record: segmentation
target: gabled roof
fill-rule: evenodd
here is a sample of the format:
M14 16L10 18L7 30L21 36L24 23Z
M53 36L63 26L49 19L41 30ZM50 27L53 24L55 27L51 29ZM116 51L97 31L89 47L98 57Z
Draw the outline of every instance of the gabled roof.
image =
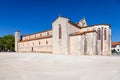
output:
M73 22L71 21L67 22L69 23L77 28L81 29L82 28Z
M117 47L115 46L120 45L120 42L112 42L112 47Z
M68 19L69 21L69 18L61 16L58 16L52 23L52 24L58 20L59 18Z
M97 32L95 30L91 30L89 31L80 32L76 32L72 34L69 35L72 36L81 35L86 33Z

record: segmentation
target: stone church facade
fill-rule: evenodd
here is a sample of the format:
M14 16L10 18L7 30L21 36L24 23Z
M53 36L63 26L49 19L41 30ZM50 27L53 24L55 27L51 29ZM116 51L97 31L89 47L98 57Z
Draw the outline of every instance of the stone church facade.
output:
M78 23L74 23L67 18L63 17L58 17L52 24L52 30L48 30L43 32L34 33L34 34L25 35L21 37L20 36L20 32L18 31L15 32L15 51L18 52L37 52L48 53L57 54L74 55L111 55L111 32L110 25L106 24L100 24L89 26L87 24L85 19L80 20Z

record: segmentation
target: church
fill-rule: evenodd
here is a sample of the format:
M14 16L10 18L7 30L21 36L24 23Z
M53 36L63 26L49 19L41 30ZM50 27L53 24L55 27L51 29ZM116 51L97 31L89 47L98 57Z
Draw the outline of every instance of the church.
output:
M44 32L39 32L32 34L25 35L21 36L19 31L16 31L15 34L15 51L18 52L32 52L49 53L54 54L71 55L111 55L111 26L108 24L96 24L89 26L88 26L86 21L85 18L81 19L80 21L76 23L72 22L69 18L59 16L52 24L52 30L42 31Z

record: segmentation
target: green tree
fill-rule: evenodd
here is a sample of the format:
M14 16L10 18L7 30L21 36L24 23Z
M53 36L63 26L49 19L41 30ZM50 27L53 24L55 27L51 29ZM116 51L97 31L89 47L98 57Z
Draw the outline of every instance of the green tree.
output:
M0 36L0 51L3 51L4 47L3 41L4 41L2 36L1 38Z
M14 36L12 35L5 35L7 36L0 37L0 51L14 51Z
M112 53L116 53L118 52L114 49L113 48Z

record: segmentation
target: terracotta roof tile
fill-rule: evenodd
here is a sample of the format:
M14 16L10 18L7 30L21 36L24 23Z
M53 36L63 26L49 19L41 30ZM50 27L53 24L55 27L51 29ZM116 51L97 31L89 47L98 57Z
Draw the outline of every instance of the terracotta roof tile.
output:
M36 40L49 38L52 38L52 34L51 36L46 36L38 38L29 39L25 40L21 40L20 42L24 42Z
M82 35L83 34L93 32L97 32L94 30L90 30L90 31L78 32L76 32L72 34L69 35L71 36Z
M100 25L98 26L102 25L107 25L111 27L111 25L109 24L93 24L95 25L84 26L86 27L82 27L80 28L85 28L97 26ZM103 26L101 26L101 27L102 27Z
M112 42L112 47L115 47L116 45L120 45L120 42Z
M28 36L36 34L45 32L49 31L53 31L51 30L46 30L44 31L38 32L31 34L21 36L23 37Z

